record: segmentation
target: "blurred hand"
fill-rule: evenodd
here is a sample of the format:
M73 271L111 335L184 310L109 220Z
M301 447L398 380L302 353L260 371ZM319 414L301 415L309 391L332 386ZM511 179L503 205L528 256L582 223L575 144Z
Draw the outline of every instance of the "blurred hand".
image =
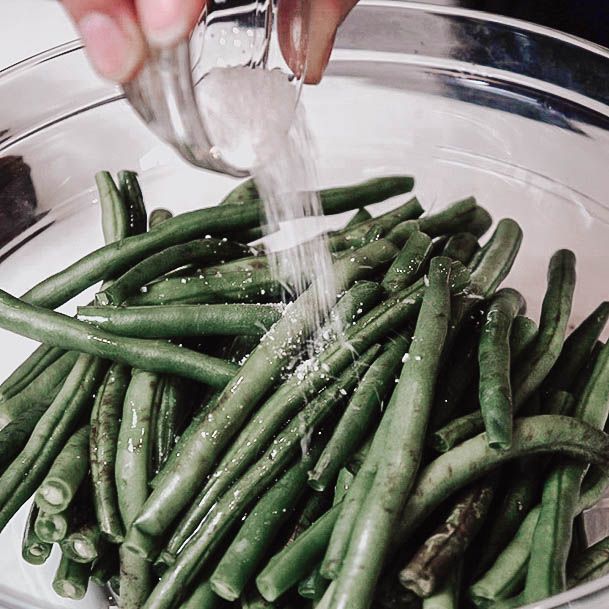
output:
M135 75L145 59L148 45L157 47L170 46L187 36L194 27L206 0L61 0L76 23L87 49L90 60L102 77L119 82L126 82ZM303 0L309 2L310 10L309 51L306 81L310 83L319 82L328 63L337 30L340 24L358 0ZM292 42L291 32L296 20L296 0L279 0L278 30L281 49L287 61L293 68L297 51Z

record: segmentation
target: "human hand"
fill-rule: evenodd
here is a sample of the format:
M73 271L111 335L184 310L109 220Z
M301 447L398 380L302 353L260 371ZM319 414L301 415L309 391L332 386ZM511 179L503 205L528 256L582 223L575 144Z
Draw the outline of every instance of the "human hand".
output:
M138 71L145 59L148 46L158 47L171 46L188 35L195 25L206 0L61 0L74 20L86 46L89 58L100 75L114 81L125 82L131 79ZM315 83L320 81L329 60L337 29L358 0L308 0L310 5L309 48L306 82ZM296 15L297 2L293 0L279 0L278 31L281 48L288 64L293 65L297 50L293 48L290 34Z

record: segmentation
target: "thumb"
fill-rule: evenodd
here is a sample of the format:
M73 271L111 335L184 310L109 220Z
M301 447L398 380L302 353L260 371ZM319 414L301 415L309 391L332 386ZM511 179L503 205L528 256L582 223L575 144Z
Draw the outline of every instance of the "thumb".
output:
M278 34L280 46L285 59L290 67L297 75L301 75L306 61L306 69L305 82L312 84L319 83L328 64L338 28L353 7L357 4L357 0L303 0L280 0L278 11ZM308 48L303 48L302 40L302 33L307 31L308 24ZM301 14L301 5L304 12L309 14Z

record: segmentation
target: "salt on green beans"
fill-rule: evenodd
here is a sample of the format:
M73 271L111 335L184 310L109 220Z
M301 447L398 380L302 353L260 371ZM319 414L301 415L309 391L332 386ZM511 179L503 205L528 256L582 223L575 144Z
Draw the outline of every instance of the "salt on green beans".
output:
M155 279L160 277L169 272L194 262L206 266L211 263L239 258L251 255L252 251L249 247L222 239L207 238L192 241L165 249L149 257L135 265L118 278L109 286L96 294L96 305L119 305L126 301L129 297L139 293L142 288Z
M429 260L432 245L432 241L430 237L420 231L416 231L410 237L385 275L382 284L388 293L394 293L411 285L424 271L426 264Z
M99 195L99 201L101 209L102 227L105 243L111 243L127 235L129 230L129 217L127 207L118 188L115 183L110 173L106 171L100 171L95 177Z
M320 394L318 398L306 406L302 413L292 421L267 449L256 464L217 502L209 515L185 545L173 565L169 566L152 592L146 604L147 609L165 609L171 606L182 586L190 581L202 568L204 560L217 545L230 527L242 514L255 497L274 480L279 472L298 454L303 438L309 437L335 408L339 407L344 393L348 393L347 387L354 381L353 371L346 371L335 384ZM378 348L373 348L360 359L360 366L368 367L378 352ZM313 441L311 449L315 451L317 444Z
M125 394L131 378L131 369L116 363L108 371L97 393L91 416L91 433L89 441L89 459L92 481L93 503L102 534L113 543L121 543L125 534L119 511L115 478L115 463L120 422Z
M210 304L206 305L184 305L144 306L117 308L105 307L80 307L78 311L78 319L92 324L115 335L141 338L168 338L206 336L238 336L242 335L263 336L273 324L279 320L282 314L282 307L273 305L241 304Z
M336 477L339 471L347 462L352 453L356 450L371 427L374 420L379 417L383 399L394 382L394 378L401 365L403 357L408 348L409 341L400 337L389 343L383 352L363 376L335 430L314 468L309 473L308 484L317 491L323 491Z
M48 308L56 308L99 281L117 276L147 257L170 246L204 237L208 234L223 237L238 230L256 227L259 223L263 205L258 201L214 207L186 213L167 220L145 234L127 238L119 242L107 245L87 255L64 270L39 283L22 296L26 302ZM415 180L409 177L396 177L371 181L346 189L331 189L321 193L322 207L325 214L337 214L385 199L411 190Z
M281 432L273 440L272 435L260 448L266 447L266 452L275 462L279 455L293 450L294 446L301 441L305 433L312 428L314 424L326 417L332 407L337 409L354 388L358 372L363 374L381 348L374 345L368 352L349 369L343 372L340 378L322 392L299 412ZM200 522L210 510L215 509L219 500L234 491L235 485L228 489L223 484L215 485L212 477L212 484L206 486L191 509L177 527L165 550L170 556L179 552L181 548L196 531ZM271 466L264 467L261 458L244 473L252 477L258 469L263 476ZM243 476L240 480L232 479L237 484L242 484ZM257 457L260 450L255 449L253 455ZM242 463L239 472L246 471ZM168 557L168 563L173 561Z
M126 236L130 236L145 233L147 229L147 214L137 172L123 170L118 173L119 190L127 210L127 227Z
M135 522L135 528L145 535L155 537L161 535L180 512L197 493L196 485L188 489L186 484L177 482L186 478L197 481L209 474L220 453L258 403L263 395L277 380L293 349L313 330L310 312L318 300L318 292L323 286L316 282L296 300L269 332L239 370L234 381L230 383L219 397L217 406L200 431L206 442L196 441L196 447L189 451L196 466L189 460L187 468L183 465L164 477L164 489L155 488ZM381 240L355 251L350 258L335 263L333 271L349 286L357 280L364 278L390 262L397 255L396 248L389 243ZM171 491L179 485L179 492Z

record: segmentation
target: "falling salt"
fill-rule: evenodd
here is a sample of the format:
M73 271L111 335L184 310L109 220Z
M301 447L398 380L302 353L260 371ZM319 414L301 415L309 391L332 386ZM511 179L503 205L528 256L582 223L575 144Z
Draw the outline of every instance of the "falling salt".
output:
M230 68L215 68L203 80L198 88L198 100L217 153L234 166L247 168L251 171L263 201L267 227L280 227L285 235L286 241L297 245L270 255L271 269L277 279L285 288L286 296L298 297L315 281L316 287L307 325L313 330L322 326L335 303L339 286L333 270L332 259L327 239L323 232L322 207L317 188L313 148L304 110L298 102L298 89L280 70L260 70L243 67ZM299 218L308 218L308 223L317 223L315 231L319 236L300 243L302 230L298 222Z

